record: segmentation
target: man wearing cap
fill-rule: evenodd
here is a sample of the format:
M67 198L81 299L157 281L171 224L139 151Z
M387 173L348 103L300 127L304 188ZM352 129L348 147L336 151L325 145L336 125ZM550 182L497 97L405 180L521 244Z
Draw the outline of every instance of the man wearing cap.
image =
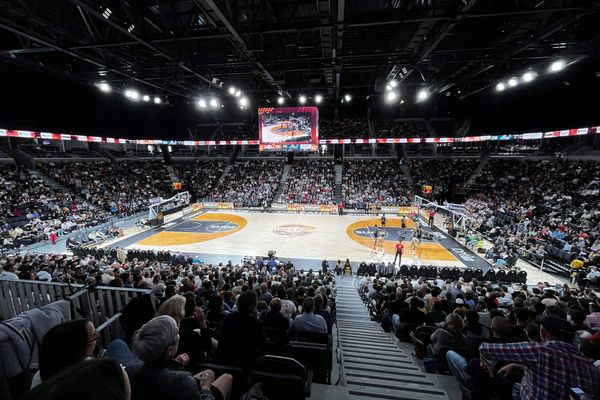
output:
M568 387L579 387L591 398L600 398L600 392L597 383L600 378L600 371L595 368L592 360L584 356L573 342L575 331L573 326L564 319L554 316L546 316L541 320L540 335L543 343L531 342L525 342L508 344L484 343L480 346L480 351L482 363L488 370L493 371L493 366L497 361L511 363L499 369L498 374L505 377L517 371L524 371L524 376L520 384L516 384L513 388L513 399L563 399L568 398Z

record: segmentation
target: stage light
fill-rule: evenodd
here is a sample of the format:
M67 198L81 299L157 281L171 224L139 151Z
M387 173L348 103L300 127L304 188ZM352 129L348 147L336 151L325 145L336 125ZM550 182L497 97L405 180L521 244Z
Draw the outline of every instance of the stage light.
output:
M154 99L154 103L157 104L161 104L162 102L161 98L159 97L155 97Z
M560 59L555 61L550 65L549 71L552 72L558 72L564 69L566 65L564 60Z
M248 99L246 97L242 97L244 98L241 98L239 102L240 106L244 107L248 105Z
M397 94L395 92L391 91L386 94L386 101L391 103L397 99Z
M496 85L496 91L501 92L505 90L506 88L505 84L501 82Z
M111 86L108 83L104 82L100 82L97 86L101 91L106 93L110 93L112 90Z
M201 108L206 108L207 106L207 104L205 100L204 99L200 99L198 102L198 106Z
M404 100L402 99L400 102L400 104L404 104Z
M391 85L386 85L386 91L390 92L394 89L393 88Z
M240 92L242 91L237 90L235 93L235 97L240 97L242 93Z
M315 97L315 102L316 104L320 104L322 102L323 98L323 96L319 94L318 93Z
M236 88L232 86L230 86L228 90L229 94L231 95L235 95L236 91Z
M529 72L524 73L522 77L522 81L525 82L529 82L533 81L536 77L537 76L535 72L533 71L527 71Z
M350 102L352 98L350 94L346 94L344 97L344 99L346 102Z
M285 100L284 97L280 97L282 96L278 97L277 102L280 105L284 104Z
M417 100L418 102L425 101L429 98L430 94L428 90L426 89L421 89L417 94Z
M306 96L302 95L300 95L299 98L299 103L301 104L305 104L307 99Z
M518 81L515 77L511 77L508 81L508 85L509 87L513 87L517 86L518 82Z
M124 95L134 101L138 101L140 96L139 94L140 93L135 90L126 90Z
M214 98L212 98L209 103L211 107L216 108L218 107L218 101Z
M389 85L393 88L395 88L397 85L398 84L396 80L392 79L389 83Z
M150 96L148 95L144 95L142 98L143 101L145 102L149 102L150 100Z

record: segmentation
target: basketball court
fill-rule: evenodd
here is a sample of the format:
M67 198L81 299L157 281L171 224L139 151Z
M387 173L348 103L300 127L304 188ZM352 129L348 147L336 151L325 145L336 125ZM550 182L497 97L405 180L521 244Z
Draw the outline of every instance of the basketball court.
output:
M431 234L431 239L423 239L414 252L411 246L411 239L414 223L407 217L405 221L406 228L402 230L400 217L387 217L386 227L382 230L383 244L375 251L374 231L377 224L381 230L379 217L361 216L346 216L298 213L267 213L244 211L221 210L199 213L166 223L158 227L140 232L111 245L131 249L168 251L199 255L208 262L231 261L236 262L247 256L265 256L272 250L282 260L291 260L301 267L319 268L323 258L331 261L348 258L355 264L362 262L394 261L395 245L400 238L405 246L402 264L467 267L487 269L490 265L463 247L444 233L436 229L422 228Z

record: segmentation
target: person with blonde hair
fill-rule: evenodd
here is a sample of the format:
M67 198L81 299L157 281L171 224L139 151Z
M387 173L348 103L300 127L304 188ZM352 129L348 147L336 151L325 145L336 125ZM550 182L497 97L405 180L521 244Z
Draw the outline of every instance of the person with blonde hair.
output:
M186 301L185 297L179 295L175 295L170 298L166 300L163 304L161 304L155 315L155 316L167 315L172 317L176 322L178 327L185 316L185 307Z
M445 347L464 347L468 345L469 339L463 333L464 323L462 317L456 313L451 313L446 316L445 324L444 328L437 329L431 336L431 349L433 354L437 356L440 350Z

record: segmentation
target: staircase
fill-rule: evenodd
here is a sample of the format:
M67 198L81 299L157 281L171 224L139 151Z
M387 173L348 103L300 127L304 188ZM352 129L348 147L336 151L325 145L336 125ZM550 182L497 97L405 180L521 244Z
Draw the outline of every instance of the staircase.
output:
M170 178L172 182L179 182L179 179L175 170L173 166L171 165L165 165L165 167L168 172Z
M273 199L274 203L279 201L280 194L281 195L286 183L290 172L292 168L292 164L285 164L280 183L274 196Z
M224 179L231 170L232 168L233 170L233 164L229 164L224 170L222 174L219 178L217 182L220 182L224 180Z
M346 385L348 399L365 400L381 399L390 400L440 400L449 398L446 392L436 385L436 376L423 373L413 359L412 355L401 350L398 346L395 339L387 335L376 322L370 320L369 314L353 284L354 279L338 279L336 303L338 338L338 352L341 352L342 364L342 378Z
M489 161L491 156L491 153L487 153L482 156L478 165L468 179L466 183L468 184L472 184L477 176L478 176L485 167Z
M402 165L400 165L400 169L404 175L407 181L409 187L412 188L414 187L414 182L411 174L408 165L404 164Z
M336 204L340 204L343 200L342 193L343 171L343 164L337 164L334 166L335 172L335 177L334 196L334 200Z

